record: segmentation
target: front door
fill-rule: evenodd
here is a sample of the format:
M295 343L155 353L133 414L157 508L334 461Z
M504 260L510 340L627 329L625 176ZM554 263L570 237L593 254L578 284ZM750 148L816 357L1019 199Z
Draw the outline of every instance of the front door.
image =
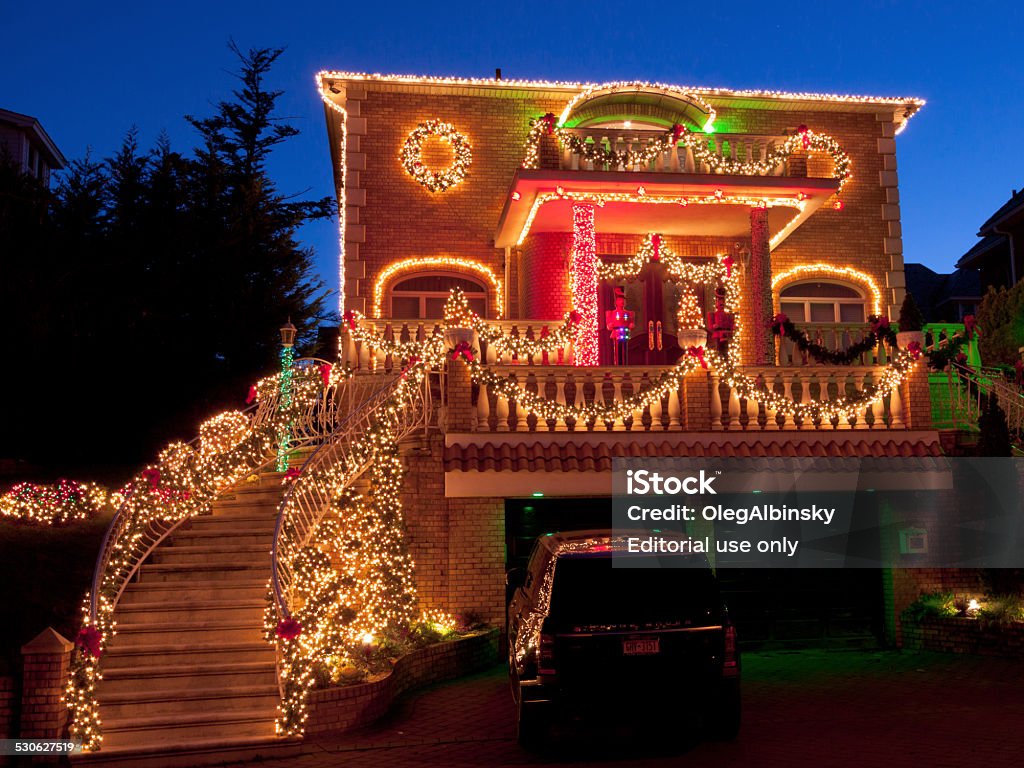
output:
M683 352L677 343L675 313L678 298L675 285L666 281L665 268L660 262L652 262L646 265L640 276L642 306L634 333L628 345L628 359L630 364L643 365L663 365L674 364Z

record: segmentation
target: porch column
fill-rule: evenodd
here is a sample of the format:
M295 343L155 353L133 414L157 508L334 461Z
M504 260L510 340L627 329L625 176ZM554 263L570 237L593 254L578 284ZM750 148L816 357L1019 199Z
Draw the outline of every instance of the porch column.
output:
M598 265L594 224L595 216L594 205L578 203L573 205L573 243L569 274L572 306L582 317L574 349L574 358L576 366L596 366L598 362L599 343L598 292Z
M771 270L767 208L752 208L750 214L751 242L751 252L745 289L751 298L748 304L752 309L750 320L743 323L744 333L750 333L753 356L752 363L756 365L769 365L774 363L774 346L769 324L772 314Z

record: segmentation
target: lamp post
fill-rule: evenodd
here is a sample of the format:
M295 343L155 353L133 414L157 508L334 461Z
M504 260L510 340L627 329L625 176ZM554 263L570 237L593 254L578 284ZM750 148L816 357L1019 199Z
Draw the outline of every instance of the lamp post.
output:
M281 371L279 381L279 409L282 413L292 405L292 389L294 354L294 343L297 333L297 329L291 322L289 317L288 322L280 328L281 346L280 358L281 362ZM290 422L280 431L276 468L280 472L286 472L290 463L288 453L291 439L291 424Z

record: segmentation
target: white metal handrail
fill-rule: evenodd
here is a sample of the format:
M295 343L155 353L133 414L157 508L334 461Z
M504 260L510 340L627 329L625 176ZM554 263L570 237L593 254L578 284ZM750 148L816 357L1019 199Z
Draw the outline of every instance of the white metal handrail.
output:
M966 366L954 363L949 366L951 382L956 384L951 387L951 405L955 419L963 413L964 420L970 420L975 427L983 409L982 398L995 393L1001 408L1004 412L1009 430L1017 435L1018 442L1024 437L1024 394L1001 379L994 376L983 375Z
M125 540L124 533L132 521L131 491L128 491L106 530L97 557L90 592L90 623L95 624L97 619L104 576L113 557L127 552L127 562L114 577L116 590L111 599L111 610L115 607L128 583L151 552L188 518L152 521L139 538ZM350 405L352 397L350 381L331 386L304 412L294 420L290 448L297 449L312 444L332 432L340 409L347 399ZM251 429L257 430L268 424L281 406L277 394L272 398L264 398L241 412L251 415ZM327 361L314 358L302 358L295 361L295 366L300 367L325 365ZM272 453L259 466L253 467L252 471L258 471L277 459ZM200 439L198 435L186 445L191 448L198 446Z
M310 540L316 528L340 493L362 475L372 462L373 454L363 439L382 418L390 421L395 441L400 441L426 425L431 409L430 376L426 376L421 385L410 389L410 398L399 404L392 401L402 376L395 376L359 404L307 460L302 471L281 501L272 546L272 590L278 617L286 618L292 615L294 578L291 565L294 557Z

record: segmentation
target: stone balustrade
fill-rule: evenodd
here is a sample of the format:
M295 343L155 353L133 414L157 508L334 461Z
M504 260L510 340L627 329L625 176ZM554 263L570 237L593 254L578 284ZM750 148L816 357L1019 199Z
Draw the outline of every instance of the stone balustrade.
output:
M629 167L592 162L567 147L561 148L558 154L558 170L665 172L697 174L721 173L698 161L689 146L677 146L660 153L647 164L636 164ZM754 162L762 159L786 141L786 136L714 133L706 135L707 146L713 154L742 162ZM623 153L630 150L638 153L645 148L650 140L659 140L665 132L656 130L614 129L599 126L590 128L570 128L563 131L582 137L587 143L601 145L607 150ZM764 175L779 176L806 176L806 161L801 157L797 162L787 160L778 162Z
M708 426L712 431L807 431L905 429L904 409L899 389L880 401L856 410L855 417L827 420L800 420L743 397L715 373L693 372L684 384L687 392L672 390L648 406L612 420L599 422L588 428L594 431L647 431L651 432L694 431ZM575 368L562 366L497 366L493 368L526 390L563 404L581 406L614 402L648 388L668 368L639 366ZM883 372L880 367L838 366L828 368L748 367L741 370L750 377L764 381L762 385L795 402L806 403L850 396L879 380ZM496 393L475 387L473 430L479 432L529 432L588 431L586 423L575 424L571 417L542 421ZM692 399L700 402L710 417L709 425L690 408ZM705 377L707 392L698 397L694 387L702 387L701 376Z
M844 350L861 341L870 331L870 326L866 323L796 323L798 330L803 331L810 340L830 350ZM822 365L809 355L800 351L795 342L787 337L775 340L778 365L786 367L797 367ZM854 363L864 366L883 366L888 363L890 356L889 351L884 344L879 344L860 356Z

